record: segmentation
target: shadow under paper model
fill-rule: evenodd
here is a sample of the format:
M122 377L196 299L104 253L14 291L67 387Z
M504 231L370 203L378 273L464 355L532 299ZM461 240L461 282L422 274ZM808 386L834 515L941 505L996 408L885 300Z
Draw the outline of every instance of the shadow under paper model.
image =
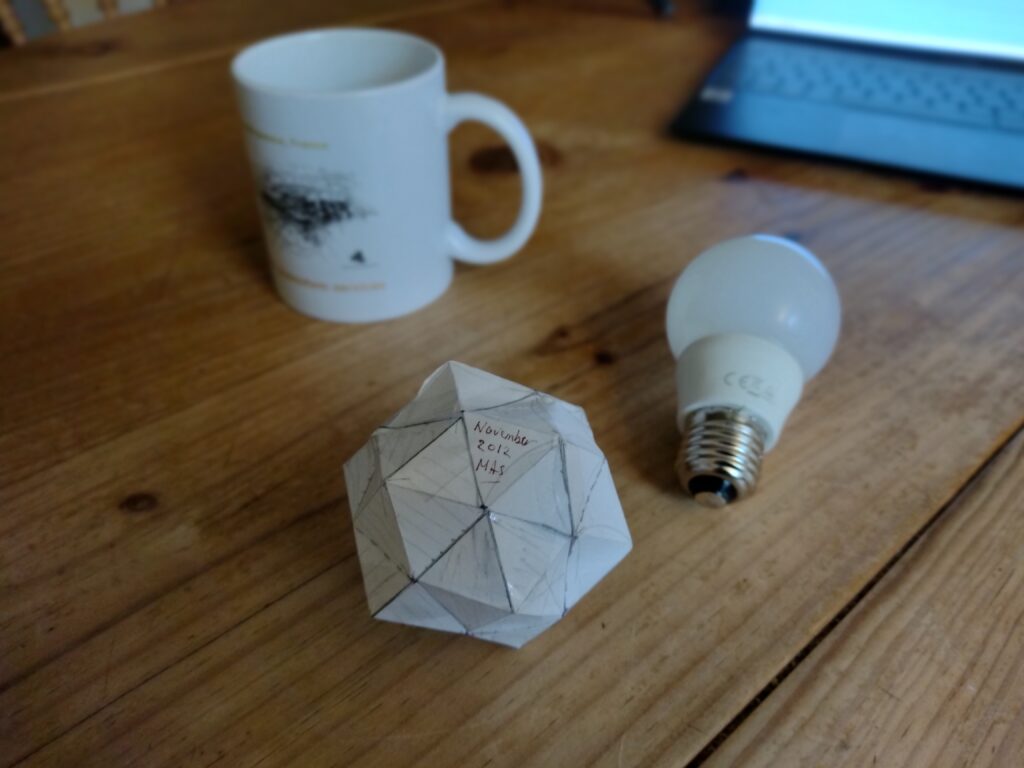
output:
M264 174L261 185L260 197L269 217L282 237L293 241L297 239L314 246L320 245L328 229L354 219L366 218L374 213L354 200L350 185L345 175L321 173L299 174L286 174L269 171Z

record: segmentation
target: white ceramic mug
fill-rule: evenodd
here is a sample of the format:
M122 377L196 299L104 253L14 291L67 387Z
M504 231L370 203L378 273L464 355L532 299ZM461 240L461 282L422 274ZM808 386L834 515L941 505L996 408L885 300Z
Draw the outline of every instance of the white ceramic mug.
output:
M505 105L483 95L446 93L443 54L434 44L410 35L386 30L338 28L289 34L264 41L243 50L232 64L276 287L285 302L303 314L338 322L368 322L402 315L428 304L445 292L453 273L452 258L480 265L503 260L521 248L534 230L541 207L542 179L536 149L523 123ZM494 128L509 144L520 168L523 193L519 215L509 231L495 240L479 240L466 233L451 217L447 136L454 126L465 120L476 120Z

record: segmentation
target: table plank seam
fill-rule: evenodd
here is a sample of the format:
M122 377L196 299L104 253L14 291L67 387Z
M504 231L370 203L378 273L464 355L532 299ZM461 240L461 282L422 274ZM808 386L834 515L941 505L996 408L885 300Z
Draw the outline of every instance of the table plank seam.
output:
M717 750L785 680L843 621L878 585L909 552L922 539L949 513L956 508L958 502L979 480L1008 448L1017 437L1024 433L1024 421L1021 421L1010 433L970 475L962 485L937 510L861 588L835 615L727 724L686 764L684 768L700 768Z

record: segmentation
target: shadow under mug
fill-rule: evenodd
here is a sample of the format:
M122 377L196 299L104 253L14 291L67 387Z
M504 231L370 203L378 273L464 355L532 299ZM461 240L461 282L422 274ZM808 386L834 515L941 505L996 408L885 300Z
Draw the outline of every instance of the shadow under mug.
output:
M452 258L480 265L508 258L525 244L537 224L542 201L542 176L535 146L521 120L500 102L477 93L447 94L442 53L436 46L415 36L387 30L339 28L289 34L257 43L238 54L231 64L275 283L283 301L301 313L336 322L370 322L400 316L430 303L447 289L453 274ZM504 235L492 240L478 240L452 220L447 136L458 122L475 120L490 126L507 141L517 160L522 180L522 202L516 221Z

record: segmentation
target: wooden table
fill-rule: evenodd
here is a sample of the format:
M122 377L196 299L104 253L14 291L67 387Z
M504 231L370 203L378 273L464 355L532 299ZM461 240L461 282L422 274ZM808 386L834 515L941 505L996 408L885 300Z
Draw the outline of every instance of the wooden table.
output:
M4 260L0 280L0 622L0 763L27 766L722 766L1024 765L1024 214L1018 197L920 183L900 175L665 139L665 121L736 32L735 22L703 15L687 2L674 22L656 22L638 2L450 2L293 0L271 4L205 0L108 23L0 54L0 215ZM540 229L524 253L494 268L460 270L452 289L434 305L407 319L357 328L313 322L286 309L271 292L226 66L233 50L254 39L285 29L346 22L394 25L435 39L448 53L452 89L481 89L510 103L529 124L544 154L548 196ZM341 472L342 462L446 359L459 359L584 405L611 464L635 539L634 552L556 627L521 651L371 620L366 610ZM835 274L846 308L836 357L807 391L752 498L726 511L707 511L682 497L674 480L673 365L663 335L663 311L673 277L704 246L752 230L786 234L810 246ZM512 217L519 184L493 134L460 128L453 143L457 214L476 232L499 231Z

